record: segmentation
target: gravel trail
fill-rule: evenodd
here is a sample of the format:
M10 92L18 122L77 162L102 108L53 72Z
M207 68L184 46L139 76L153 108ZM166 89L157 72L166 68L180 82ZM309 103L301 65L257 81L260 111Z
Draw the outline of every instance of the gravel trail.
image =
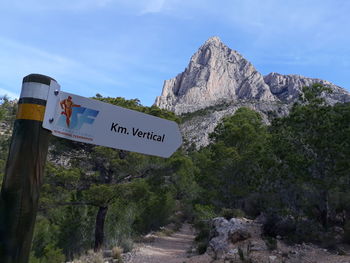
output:
M132 263L182 263L188 261L188 251L191 249L194 238L194 231L189 224L184 224L180 230L170 236L156 236L154 242L146 244L140 246L135 254L129 262Z

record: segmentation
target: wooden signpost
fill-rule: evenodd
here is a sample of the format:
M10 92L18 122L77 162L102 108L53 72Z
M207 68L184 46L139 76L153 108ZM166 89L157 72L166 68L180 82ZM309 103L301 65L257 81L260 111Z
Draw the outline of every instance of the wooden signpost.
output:
M43 179L44 167L47 155L50 132L42 127L45 111L46 101L50 86L57 85L56 81L46 76L33 74L23 78L22 90L18 105L18 111L14 125L13 133L0 196L0 263L27 263L31 246L34 226L37 212L40 189Z
M28 263L41 186L48 148L50 134L72 140L164 157L169 157L182 144L182 140L178 125L174 122L152 116L146 114L60 91L60 87L54 79L43 75L31 74L23 78L22 90L18 104L18 113L16 118L0 196L0 263Z

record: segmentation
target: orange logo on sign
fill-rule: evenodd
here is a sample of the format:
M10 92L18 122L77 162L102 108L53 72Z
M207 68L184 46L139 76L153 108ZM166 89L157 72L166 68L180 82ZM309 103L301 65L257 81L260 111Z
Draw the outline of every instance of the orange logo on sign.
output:
M68 98L61 101L60 104L61 107L63 111L62 110L61 114L66 116L66 122L68 128L70 125L70 119L72 115L72 107L80 107L80 105L77 105L73 103L72 98L71 96L68 96Z

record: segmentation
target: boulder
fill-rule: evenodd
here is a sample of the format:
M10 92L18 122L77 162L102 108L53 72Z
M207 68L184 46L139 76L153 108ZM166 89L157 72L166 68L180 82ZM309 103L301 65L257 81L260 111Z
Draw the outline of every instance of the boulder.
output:
M239 249L243 249L238 245L243 241L249 239L254 233L252 226L252 222L244 218L234 218L227 220L222 217L218 217L213 220L212 225L211 234L210 232L211 238L208 248L208 253L214 256L214 258L223 258L226 254L230 254L237 255L239 250ZM245 247L244 251L248 250L247 249L248 243L243 247Z

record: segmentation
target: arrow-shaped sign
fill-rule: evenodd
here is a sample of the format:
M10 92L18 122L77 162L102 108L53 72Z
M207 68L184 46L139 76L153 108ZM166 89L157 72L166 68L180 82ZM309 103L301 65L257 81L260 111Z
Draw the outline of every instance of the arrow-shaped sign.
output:
M169 157L182 143L182 138L177 123L157 117L99 101L60 91L58 86L50 88L43 125L44 128L51 130L53 135L71 140L99 145L151 155L163 157Z

